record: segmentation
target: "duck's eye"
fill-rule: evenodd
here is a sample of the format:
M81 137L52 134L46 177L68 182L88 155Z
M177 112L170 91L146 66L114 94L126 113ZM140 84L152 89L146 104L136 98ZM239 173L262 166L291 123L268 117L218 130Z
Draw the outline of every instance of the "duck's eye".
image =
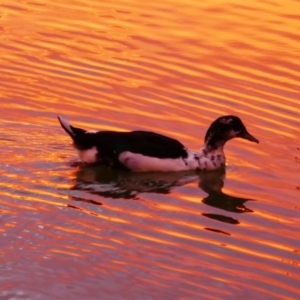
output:
M230 130L228 134L228 135L229 138L233 138L239 136L240 132L241 131Z

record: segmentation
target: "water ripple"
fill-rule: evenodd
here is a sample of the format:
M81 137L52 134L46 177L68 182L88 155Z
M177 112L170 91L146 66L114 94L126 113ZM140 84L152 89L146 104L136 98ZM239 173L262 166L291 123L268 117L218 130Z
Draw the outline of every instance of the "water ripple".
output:
M79 298L94 299L99 290L105 299L138 299L267 299L299 299L299 179L299 154L297 141L299 125L299 6L297 1L264 1L242 4L235 1L188 1L176 0L144 2L122 0L107 2L77 0L71 3L61 0L56 2L23 0L14 5L5 0L1 5L0 67L1 143L0 183L1 245L2 264L0 296L5 298L50 299ZM88 129L119 130L145 129L157 131L179 139L190 148L199 149L211 120L223 114L240 115L247 127L261 142L258 146L237 140L229 142L225 149L228 159L226 173L131 174L106 169L80 166L67 136L62 132L56 119L57 115L64 115L77 125Z

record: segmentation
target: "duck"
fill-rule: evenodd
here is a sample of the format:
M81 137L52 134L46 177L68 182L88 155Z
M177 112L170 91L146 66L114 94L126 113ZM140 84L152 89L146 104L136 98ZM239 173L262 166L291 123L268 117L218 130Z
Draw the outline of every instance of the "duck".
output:
M177 140L173 138L157 133L149 131L89 131L72 126L64 117L57 116L61 126L71 138L80 160L84 164L93 164L98 163L116 169L121 169L136 172L176 172L193 170L208 171L220 169L225 167L226 160L224 152L224 146L226 142L234 138L241 138L252 142L259 143L259 141L252 135L248 131L240 118L233 115L226 115L218 118L212 122L207 131L204 140L204 144L199 152L190 150Z

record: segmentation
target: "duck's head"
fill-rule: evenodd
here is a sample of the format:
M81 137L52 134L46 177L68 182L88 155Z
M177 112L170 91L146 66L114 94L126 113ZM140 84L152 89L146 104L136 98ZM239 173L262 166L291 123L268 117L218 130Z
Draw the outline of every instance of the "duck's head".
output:
M246 139L253 142L260 143L257 139L249 133L239 117L229 115L220 117L213 122L209 128L206 134L205 139L205 145L208 150L212 150L220 148L218 147L223 147L226 142L231 139L237 137L241 138Z

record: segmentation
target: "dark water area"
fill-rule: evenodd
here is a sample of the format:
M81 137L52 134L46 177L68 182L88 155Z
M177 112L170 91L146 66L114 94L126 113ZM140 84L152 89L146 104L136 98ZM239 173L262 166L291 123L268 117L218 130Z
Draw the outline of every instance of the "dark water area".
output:
M98 1L32 1L22 0L18 2L4 1L0 4L0 114L1 118L0 143L0 299L9 299L171 299L299 299L300 269L300 142L299 138L300 118L300 51L300 1L259 1L243 4L239 1L189 1L175 0L144 2L134 0ZM152 130L175 138L195 151L202 146L207 128L215 118L228 114L238 115L252 134L261 141L258 145L236 139L225 145L227 160L226 172L131 173L92 166L81 166L69 138L62 130L56 117L61 114L77 126L90 130Z

